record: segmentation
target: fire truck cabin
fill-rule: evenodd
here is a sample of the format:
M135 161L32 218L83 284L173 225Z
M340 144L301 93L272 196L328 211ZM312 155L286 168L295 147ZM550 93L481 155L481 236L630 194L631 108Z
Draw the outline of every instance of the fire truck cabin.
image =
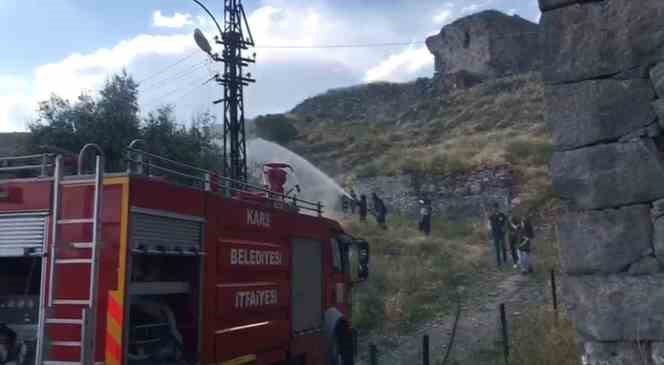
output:
M353 332L350 320L352 285L367 278L368 244L344 233L338 222L322 217L321 205L219 177L212 173L129 147L127 171L104 174L102 153L89 154L93 144L80 152L77 169L58 154L0 158L0 212L0 332L14 332L16 340L6 346L20 364L353 364Z

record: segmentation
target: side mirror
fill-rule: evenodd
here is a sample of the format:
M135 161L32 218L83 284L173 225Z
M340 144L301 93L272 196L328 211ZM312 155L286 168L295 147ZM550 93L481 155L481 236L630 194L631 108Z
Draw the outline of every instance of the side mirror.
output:
M359 254L359 267L360 265L358 276L363 281L368 279L369 273L369 269L370 253L369 246L368 242L364 241L358 241L357 243Z
M352 283L358 283L368 279L369 273L369 244L365 241L359 240L355 240L349 245L348 250L349 266L350 279Z

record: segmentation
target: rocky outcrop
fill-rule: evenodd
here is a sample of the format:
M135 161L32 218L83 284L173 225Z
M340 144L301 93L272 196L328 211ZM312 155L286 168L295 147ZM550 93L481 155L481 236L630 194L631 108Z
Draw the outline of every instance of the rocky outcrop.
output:
M357 121L371 120L377 122L386 121L393 121L409 109L419 101L428 97L433 90L431 80L422 78L413 82L405 83L376 82L364 85L333 89L305 100L292 109L291 113L306 121L310 120L325 121L332 120L336 122Z
M554 188L571 208L560 220L561 265L565 276L563 288L571 316L575 321L580 340L584 342L584 365L663 364L664 320L664 190L664 160L662 150L664 118L664 62L664 3L659 0L610 0L598 1L576 0L538 0L543 13L541 23L544 38L542 71L546 86L547 121L553 132L556 152L550 165Z
M439 34L426 38L426 45L435 58L435 72L445 80L450 75L455 75L461 72L471 75L473 79L494 78L509 75L524 73L538 69L540 65L539 51L540 45L539 26L517 16L509 16L500 12L491 10L478 13L458 20L442 28Z

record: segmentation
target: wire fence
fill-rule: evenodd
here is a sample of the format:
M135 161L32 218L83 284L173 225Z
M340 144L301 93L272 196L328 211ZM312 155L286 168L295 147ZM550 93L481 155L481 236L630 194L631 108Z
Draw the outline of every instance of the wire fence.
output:
M404 360L399 352L406 348L414 348L419 347L419 364L426 365L449 365L454 351L458 325L461 319L462 307L462 300L457 296L457 307L443 356L432 362L432 355L437 353L431 351L431 336L426 329L417 331L406 339L396 344L391 345L390 349L380 348L373 342L368 343L366 350L368 365L391 364L402 364ZM493 345L495 345L495 357L492 364L510 365L512 360L512 345L514 340L510 329L511 324L508 315L509 308L508 303L500 302L496 308L496 330ZM551 269L548 273L548 286L551 291L550 296L551 300L550 304L557 324L559 316L558 290L555 270Z

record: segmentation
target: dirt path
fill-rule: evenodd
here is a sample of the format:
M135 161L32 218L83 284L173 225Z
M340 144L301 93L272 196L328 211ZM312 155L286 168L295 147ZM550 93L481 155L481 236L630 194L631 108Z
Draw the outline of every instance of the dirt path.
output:
M540 272L533 275L524 276L510 266L502 269L487 269L477 275L471 287L460 288L463 298L461 313L452 352L447 365L491 363L487 358L495 356L495 342L499 337L499 316L498 308L500 303L505 303L508 319L519 316L525 305L543 303L549 300L546 285L545 274ZM379 355L378 360L379 365L414 365L421 364L421 343L423 334L429 334L430 340L431 364L436 365L443 357L452 332L456 309L447 314L419 326L417 330L405 336L393 335L377 335L361 338L359 344L360 358L357 364L368 364L368 345L370 341L377 345ZM484 262L491 263L493 259L488 251ZM488 357L482 360L483 353Z

